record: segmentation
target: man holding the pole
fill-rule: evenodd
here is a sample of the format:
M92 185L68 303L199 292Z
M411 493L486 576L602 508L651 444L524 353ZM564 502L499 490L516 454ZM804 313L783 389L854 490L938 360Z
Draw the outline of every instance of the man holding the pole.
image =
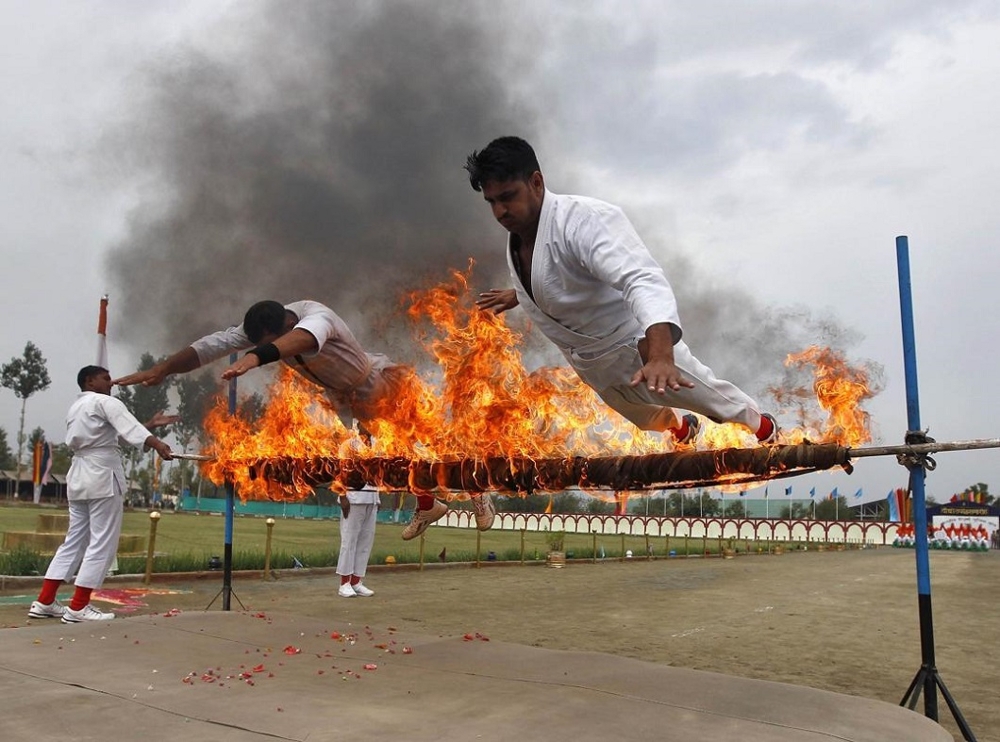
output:
M90 604L91 592L101 586L116 555L123 517L123 496L127 482L119 446L122 441L138 448L154 449L164 461L172 458L170 446L149 432L150 428L175 422L177 418L157 414L143 426L120 401L110 396L113 382L108 371L100 366L86 366L79 371L77 380L81 393L68 411L66 443L74 453L67 477L67 496L69 507L69 525L64 542L57 550L47 570L39 597L30 605L29 618L59 617L65 623L111 620L115 614L100 611ZM76 572L75 589L70 605L64 607L56 598L58 588Z

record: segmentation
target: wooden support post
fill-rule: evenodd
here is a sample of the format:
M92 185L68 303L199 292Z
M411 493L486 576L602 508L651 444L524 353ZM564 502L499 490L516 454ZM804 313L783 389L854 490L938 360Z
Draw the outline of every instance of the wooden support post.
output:
M149 514L150 522L150 530L146 564L146 569L144 579L144 584L150 584L153 568L155 549L155 539L158 522L161 516L159 510L154 510Z
M265 549L265 557L263 579L269 579L271 575L270 562L271 564L272 542L272 533L275 522L274 518L270 517L265 520L267 529Z

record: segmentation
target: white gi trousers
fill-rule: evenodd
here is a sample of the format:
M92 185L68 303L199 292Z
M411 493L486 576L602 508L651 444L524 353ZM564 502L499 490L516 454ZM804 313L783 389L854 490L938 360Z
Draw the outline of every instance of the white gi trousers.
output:
M678 415L671 407L698 413L718 423L725 422L741 423L754 432L761 425L761 412L756 402L731 382L717 378L711 369L694 357L685 343L681 341L674 345L674 360L684 379L693 383L693 388L682 387L678 392L667 388L663 394L649 390L645 381L634 387L625 382L595 390L606 403L641 429L661 432L679 425ZM630 348L619 350L623 362L622 369L629 377L643 366L638 351ZM585 371L580 374L586 380Z
M45 579L67 581L78 568L75 584L80 587L96 589L101 586L116 556L123 519L123 498L116 481L113 496L93 499L69 501L69 525L64 542L57 550L45 573Z
M364 577L374 541L378 505L374 503L350 504L349 516L340 518L340 549L336 573L341 576L353 576Z

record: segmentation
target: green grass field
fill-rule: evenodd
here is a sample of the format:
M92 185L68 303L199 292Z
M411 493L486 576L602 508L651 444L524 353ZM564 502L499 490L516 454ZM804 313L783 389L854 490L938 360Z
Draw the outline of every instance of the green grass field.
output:
M166 511L158 521L155 538L155 572L201 571L207 568L210 557L223 555L225 521L224 516ZM276 518L272 531L271 567L275 569L291 568L296 560L307 567L335 566L339 549L339 525L337 521ZM501 561L519 561L522 557L522 532L493 530L480 533L472 529L433 526L424 534L424 562L437 562L443 550L448 562L469 562L477 559L477 534L479 538L478 555L484 561L491 550ZM236 516L233 527L233 569L263 569L267 536L266 519L262 517ZM420 538L407 542L399 538L404 524L378 524L370 563L383 563L390 554L399 563L417 563L420 559ZM66 510L19 505L11 506L0 505L0 531L35 531L39 513L58 513ZM27 575L43 572L51 556L16 548L8 553L0 553L0 574ZM596 538L597 557L618 558L628 549L638 558L646 553L646 538L603 535ZM648 544L654 555L666 556L669 551L699 553L706 549L717 555L719 544L714 540L650 538ZM591 534L565 534L564 550L570 558L594 558L595 540ZM549 549L547 533L527 531L523 534L523 558L527 561L545 559ZM123 533L149 538L151 521L147 511L125 511ZM119 571L123 573L145 573L146 558L144 554L119 556Z

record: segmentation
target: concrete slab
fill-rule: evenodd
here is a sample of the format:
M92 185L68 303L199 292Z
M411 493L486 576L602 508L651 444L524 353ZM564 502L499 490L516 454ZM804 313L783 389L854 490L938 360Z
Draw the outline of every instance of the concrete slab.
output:
M0 632L0 739L9 742L36 740L41 733L77 740L266 740L497 740L562 738L588 740L659 738L758 741L944 742L953 739L944 729L919 714L882 702L790 685L739 678L594 653L547 650L488 640L482 636L434 637L383 626L366 627L283 614L197 611L116 619L105 625L65 625L51 620Z

